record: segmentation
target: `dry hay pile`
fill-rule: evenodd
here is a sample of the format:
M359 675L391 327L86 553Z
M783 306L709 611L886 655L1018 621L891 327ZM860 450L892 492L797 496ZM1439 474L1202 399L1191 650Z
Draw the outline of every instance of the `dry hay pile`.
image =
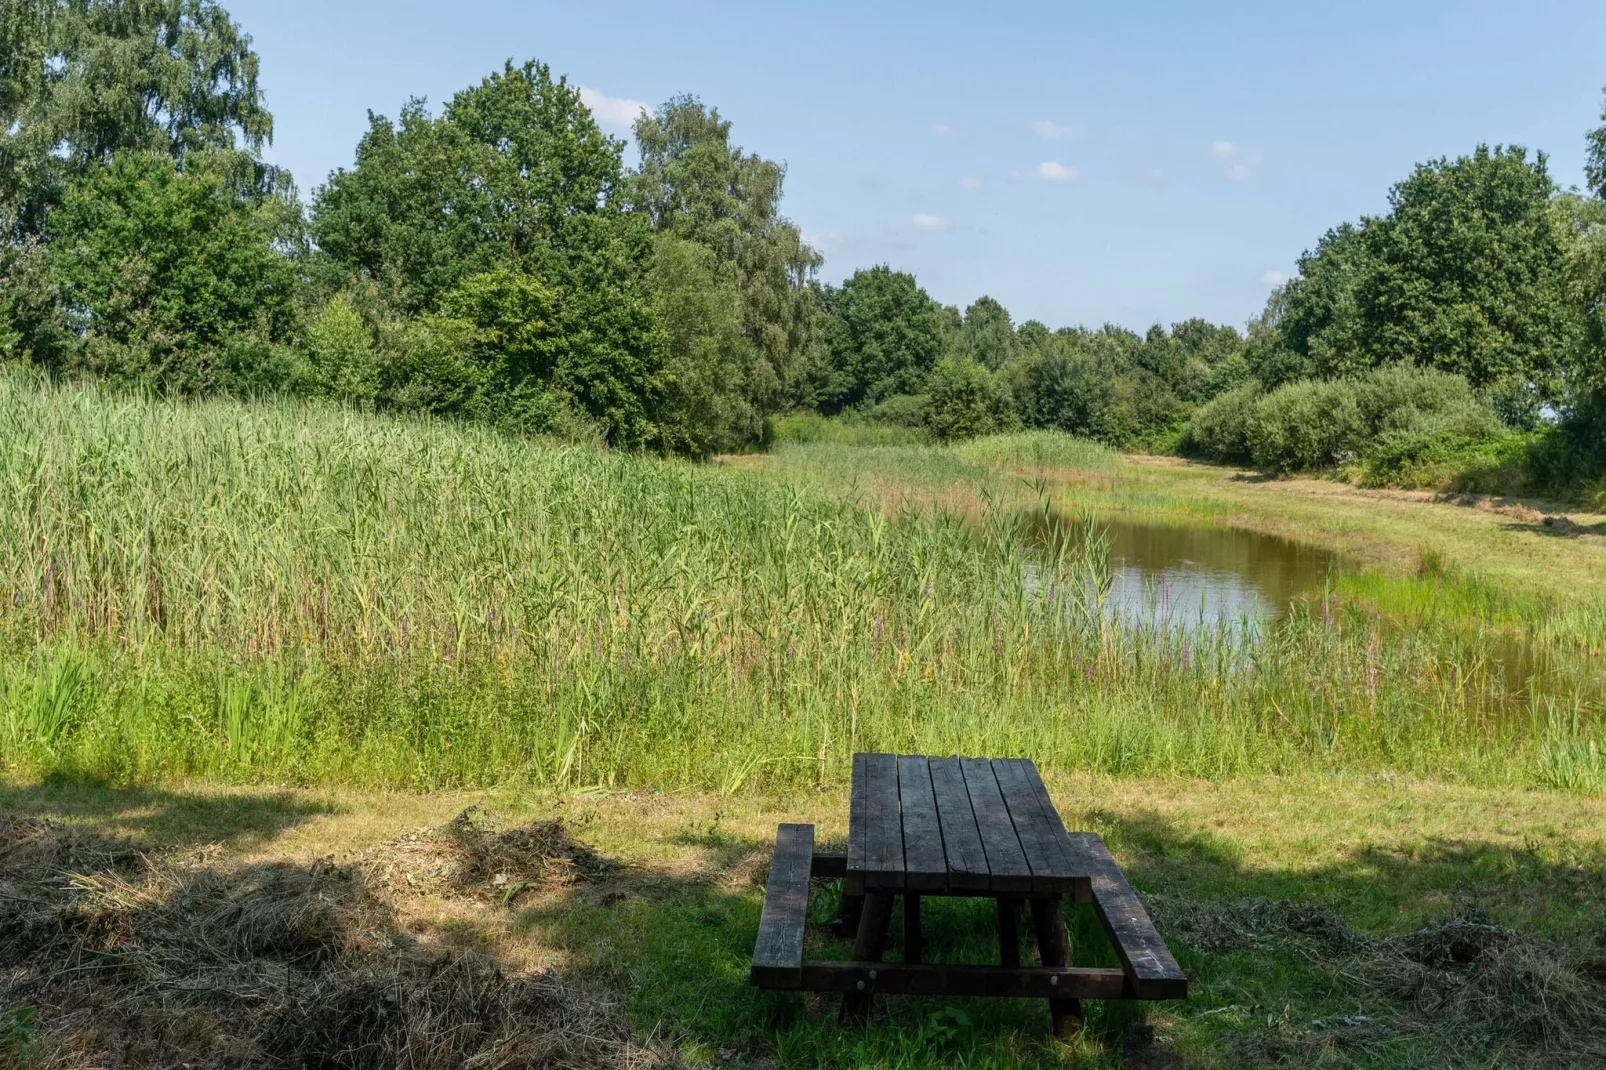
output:
M366 880L376 889L465 896L508 905L530 891L604 876L615 867L574 838L569 825L561 820L540 820L504 829L494 814L474 805L442 827L414 830L367 854L360 863Z
M1341 1048L1384 1050L1389 1041L1414 1036L1441 1039L1446 1061L1478 1065L1606 1065L1606 948L1593 955L1494 925L1473 908L1405 934L1378 937L1352 930L1341 915L1325 905L1260 899L1215 902L1157 895L1144 897L1166 936L1211 953L1289 945L1324 966L1359 994L1383 997L1390 1013L1380 1017L1354 1016L1277 1035L1244 1035L1238 1055L1245 1061L1316 1065Z
M406 935L356 867L278 863L223 867L203 855L163 856L49 821L0 813L0 1009L0 1066L312 1067L505 1068L577 1068L663 1065L661 1058L632 1046L623 1019L613 1006L547 972L510 973L488 956L424 945ZM496 868L497 854L468 852Z

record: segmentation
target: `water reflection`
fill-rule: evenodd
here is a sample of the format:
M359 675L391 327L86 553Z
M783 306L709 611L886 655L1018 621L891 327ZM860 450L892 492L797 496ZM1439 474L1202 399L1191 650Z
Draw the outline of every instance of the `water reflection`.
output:
M1117 517L1099 519L1096 525L1108 543L1111 580L1104 611L1115 621L1138 627L1196 629L1249 624L1253 629L1282 617L1297 598L1322 589L1338 560L1331 552L1278 537L1238 529L1198 524L1174 524ZM1079 524L1069 517L1037 514L1032 521L1033 535L1044 543L1057 534L1077 539Z

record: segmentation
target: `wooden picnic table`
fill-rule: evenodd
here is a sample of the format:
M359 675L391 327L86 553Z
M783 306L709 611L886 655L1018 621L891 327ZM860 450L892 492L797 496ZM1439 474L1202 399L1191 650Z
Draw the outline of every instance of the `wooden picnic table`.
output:
M813 825L782 824L779 828L750 976L758 987L842 993L844 1018L863 1017L874 994L979 995L1043 998L1050 1002L1055 1032L1064 1036L1081 1026L1081 999L1185 999L1188 983L1098 834L1068 833L1032 761L1020 758L996 759L854 754L847 854L815 854ZM999 965L932 964L924 962L920 901L929 896L991 897L997 902ZM804 960L804 926L811 879L844 881L839 932L856 934L852 961ZM1064 895L1093 906L1123 966L1118 969L1074 967L1061 905ZM904 961L882 962L895 902L903 898ZM1023 907L1029 907L1040 965L1021 963L1018 921Z

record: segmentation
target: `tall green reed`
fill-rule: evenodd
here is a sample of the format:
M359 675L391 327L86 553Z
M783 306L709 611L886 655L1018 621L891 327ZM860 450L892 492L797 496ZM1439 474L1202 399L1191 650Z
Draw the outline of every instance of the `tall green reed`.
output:
M1073 551L1038 552L1010 507L964 517L941 509L862 507L792 479L524 441L470 426L382 418L292 403L166 403L2 373L0 386L0 739L13 769L138 780L180 776L423 787L509 781L725 790L841 779L856 748L1034 755L1049 765L1148 775L1224 776L1311 768L1386 768L1493 782L1556 783L1557 753L1593 753L1597 723L1587 708L1569 721L1537 707L1516 716L1445 656L1442 635L1377 635L1366 619L1298 612L1242 656L1240 639L1226 630L1180 634L1113 629L1086 594L1109 569L1094 532ZM1581 758L1564 787L1600 791L1601 777Z

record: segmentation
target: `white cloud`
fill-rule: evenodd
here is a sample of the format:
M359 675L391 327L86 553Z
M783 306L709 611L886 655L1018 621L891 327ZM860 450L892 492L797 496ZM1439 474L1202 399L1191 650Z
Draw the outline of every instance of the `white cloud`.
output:
M1255 173L1251 165L1260 163L1260 154L1245 154L1231 141L1216 141L1211 145L1210 154L1221 166L1223 175L1233 182L1247 182L1254 178Z
M825 253L840 245L842 241L842 235L837 232L805 232L801 234L802 241L819 252Z
M955 136L956 132L955 128L948 124L940 123L933 126L932 131L940 137L947 138L951 138Z
M643 112L651 112L650 107L645 103L628 98L612 97L599 90L581 86L579 90L583 103L589 108L600 125L629 128Z
M917 230L932 232L939 231L945 231L951 229L953 224L951 219L937 215L921 213L913 216L912 223Z
M1268 270L1262 274L1261 281L1264 285L1275 287L1283 285L1291 280L1291 276L1281 271L1275 270Z
M1043 180L1061 182L1075 181L1080 177L1079 172L1075 167L1069 167L1057 162L1048 161L1038 164L1037 173Z
M965 177L960 179L959 184L965 190L971 192L977 192L983 188L983 184L981 180L971 177Z
M1059 124L1049 120L1035 120L1030 125L1033 131L1041 138L1048 140L1064 139L1079 136L1082 132L1081 127Z

